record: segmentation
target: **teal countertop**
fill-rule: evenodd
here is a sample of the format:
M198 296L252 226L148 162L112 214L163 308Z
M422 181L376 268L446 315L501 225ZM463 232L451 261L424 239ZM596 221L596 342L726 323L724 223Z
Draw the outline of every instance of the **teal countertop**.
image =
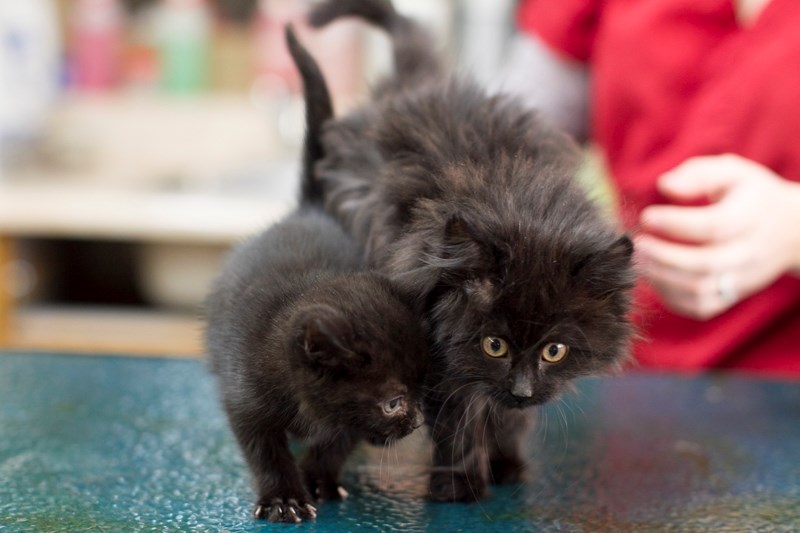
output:
M345 469L344 484L352 496L343 502L321 504L317 521L299 525L270 524L250 519L252 498L247 471L218 403L213 381L199 361L43 354L0 353L0 532L153 531L166 532L369 531L526 531L800 531L800 383L767 381L729 375L687 377L638 374L578 382L578 391L542 409L538 427L529 444L533 481L525 486L494 488L492 498L479 504L435 504L424 501L430 450L424 433L418 433L391 450L364 446L355 453Z

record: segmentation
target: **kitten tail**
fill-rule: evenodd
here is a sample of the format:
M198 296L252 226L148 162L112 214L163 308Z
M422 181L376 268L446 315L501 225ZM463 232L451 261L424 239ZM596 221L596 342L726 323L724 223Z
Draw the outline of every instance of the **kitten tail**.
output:
M303 87L305 107L306 129L304 141L301 178L301 204L322 204L324 189L314 173L314 164L325 156L321 138L322 128L325 122L333 118L333 107L329 91L323 75L317 63L304 46L299 42L291 25L286 25L285 34L287 45L292 58L300 73L303 83Z
M320 28L339 18L353 16L360 18L386 31L392 40L395 68L395 76L386 84L387 88L397 90L416 87L421 83L434 79L440 79L444 76L445 68L438 55L434 54L436 48L435 41L431 33L411 19L398 13L389 0L327 0L315 5L312 9L309 20L312 26Z

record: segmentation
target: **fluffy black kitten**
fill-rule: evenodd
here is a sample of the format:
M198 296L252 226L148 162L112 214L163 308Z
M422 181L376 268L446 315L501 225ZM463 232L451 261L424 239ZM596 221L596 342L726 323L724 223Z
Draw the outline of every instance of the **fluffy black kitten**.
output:
M385 276L364 271L361 248L320 206L320 190L309 167L322 153L317 141L320 124L332 113L326 87L308 86L307 126L301 206L286 219L237 247L216 281L208 301L207 346L213 370L218 376L221 394L228 418L253 474L258 495L254 516L272 521L297 522L317 516L311 498L338 499L346 494L336 480L347 456L360 438L379 444L403 437L424 423L418 401L427 357L426 341L419 318ZM316 66L288 29L287 37L293 56L304 77L319 76ZM288 434L308 439L310 447L298 468L288 446Z
M574 178L580 155L573 142L508 96L489 96L471 81L448 74L433 52L433 38L414 22L396 13L389 0L326 0L313 9L310 22L318 28L342 16L356 15L388 31L393 41L396 73L378 87L370 104L346 117L327 122L322 140L325 153L315 169L325 189L325 205L365 247L368 260L416 296L432 335L433 361L427 382L425 409L435 448L429 496L434 500L469 501L484 497L489 482L516 482L524 477L522 449L530 413L519 409L553 400L574 378L615 367L626 355L632 328L627 318L633 281L631 240L605 219Z

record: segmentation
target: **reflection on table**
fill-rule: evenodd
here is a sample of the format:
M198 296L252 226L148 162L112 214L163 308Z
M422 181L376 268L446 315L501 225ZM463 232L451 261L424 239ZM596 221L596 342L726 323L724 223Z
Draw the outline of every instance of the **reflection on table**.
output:
M800 520L800 384L759 380L731 375L695 377L634 374L622 377L584 380L578 383L578 392L540 409L539 423L530 440L531 483L523 486L494 488L492 498L478 504L431 504L424 499L430 451L427 438L421 431L392 449L361 447L346 467L345 483L352 496L343 503L323 503L317 521L299 528L312 531L702 531L793 530ZM153 527L241 532L273 530L249 518L252 496L244 464L218 404L213 382L199 361L6 353L0 356L0 499L0 523L12 531L143 530Z

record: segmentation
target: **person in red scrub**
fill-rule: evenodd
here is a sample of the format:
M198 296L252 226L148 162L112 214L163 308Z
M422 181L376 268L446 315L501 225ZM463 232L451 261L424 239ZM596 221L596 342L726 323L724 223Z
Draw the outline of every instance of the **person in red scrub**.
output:
M622 219L636 237L636 252L643 279L637 290L637 321L643 337L634 350L641 367L689 371L712 368L731 368L790 378L800 378L800 29L800 0L521 0L516 17L523 37L514 56L515 90L527 84L530 101L575 135L590 138L600 149L618 192Z

